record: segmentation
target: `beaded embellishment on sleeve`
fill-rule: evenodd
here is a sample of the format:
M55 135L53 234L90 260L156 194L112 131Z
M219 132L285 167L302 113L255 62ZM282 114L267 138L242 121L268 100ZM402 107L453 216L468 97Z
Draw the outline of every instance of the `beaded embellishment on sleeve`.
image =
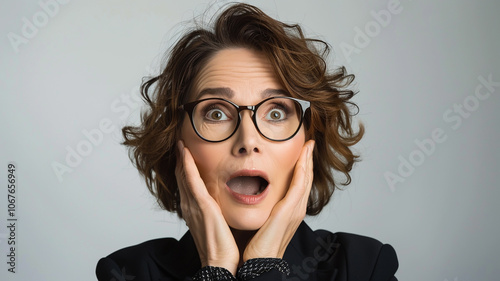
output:
M246 261L241 268L237 271L237 278L230 273L227 269L220 267L206 266L200 269L193 277L193 281L207 281L222 280L220 281L250 280L260 275L273 269L277 270L284 274L288 275L290 271L288 263L282 259L276 258L254 258Z
M289 265L285 260L277 258L257 258L251 259L246 261L243 265L238 271L237 274L238 280L249 280L258 276L273 269L276 269L282 273L288 275L290 272Z

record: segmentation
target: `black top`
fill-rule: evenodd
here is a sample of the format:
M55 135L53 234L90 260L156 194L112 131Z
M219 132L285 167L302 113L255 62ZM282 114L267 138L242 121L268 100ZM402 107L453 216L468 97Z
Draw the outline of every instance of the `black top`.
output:
M396 254L392 246L380 242L372 238L340 232L334 233L324 230L312 231L305 222L302 222L289 244L283 258L289 265L290 272L288 276L276 269L263 273L251 280L259 281L270 280L306 280L357 281L398 281L394 275L398 267L398 262ZM190 280L200 270L201 265L194 241L189 231L178 241L173 238L165 238L153 240L119 250L100 260L97 265L96 274L100 281L132 281L152 280L156 281L179 280Z

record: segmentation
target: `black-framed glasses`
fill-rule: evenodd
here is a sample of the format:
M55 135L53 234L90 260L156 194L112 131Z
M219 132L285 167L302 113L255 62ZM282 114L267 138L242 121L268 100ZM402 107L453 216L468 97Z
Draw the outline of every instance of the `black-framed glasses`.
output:
M193 128L199 137L208 142L221 142L230 138L237 130L241 122L241 113L244 109L252 111L252 120L258 132L264 137L273 141L285 141L294 137L301 127L306 111L310 106L310 102L290 97L280 97L267 98L255 105L241 106L222 98L211 98L199 100L181 105L180 108L188 113Z

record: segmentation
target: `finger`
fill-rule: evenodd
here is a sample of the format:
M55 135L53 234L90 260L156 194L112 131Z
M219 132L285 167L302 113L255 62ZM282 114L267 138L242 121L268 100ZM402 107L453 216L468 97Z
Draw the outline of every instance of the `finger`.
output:
M314 168L313 158L315 145L315 141L314 140L310 140L309 142L308 140L309 149L307 158L306 173L306 181L305 185L306 187L306 191L304 194L306 198L307 199L308 199L310 191L311 190L314 177L314 172L313 168Z
M180 195L181 201L182 202L188 199L186 188L186 174L184 168L184 145L183 141L178 141L178 155L176 163L175 173L178 187Z
M192 226L192 207L196 204L192 198L191 193L188 189L186 185L186 174L184 168L184 144L182 141L178 141L177 146L178 150L176 162L175 173L178 188L180 199L180 207L182 212L182 216L187 226L190 227Z
M300 156L295 167L293 177L291 182L290 187L286 195L285 199L292 201L294 205L299 202L303 197L308 198L310 190L312 185L313 171L313 163L312 158L314 146L314 141L310 139L304 146Z
M189 197L190 201L192 198L201 209L205 209L205 207L213 206L215 203L209 193L204 182L201 177L193 157L188 148L183 145L183 142L179 142L179 148L181 151L182 159L182 170L184 174L184 183L183 187L186 197Z

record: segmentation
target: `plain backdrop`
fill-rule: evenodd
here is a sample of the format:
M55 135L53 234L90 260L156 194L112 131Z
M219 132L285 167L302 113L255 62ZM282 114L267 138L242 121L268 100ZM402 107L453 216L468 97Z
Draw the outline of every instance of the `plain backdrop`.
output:
M330 68L344 65L356 78L354 87L359 93L354 99L361 109L355 120L365 123L367 135L355 148L363 160L354 167L352 184L336 194L321 216L306 218L311 227L367 235L394 246L399 258L398 280L498 280L500 253L499 199L500 129L500 76L499 1L414 1L406 0L292 1L251 1L278 20L301 24L308 36L325 40L332 45ZM0 280L93 280L96 261L117 249L159 237L181 237L187 228L183 222L157 207L122 146L120 128L126 124L138 124L141 107L138 89L143 76L158 73L166 50L189 24L185 23L211 8L212 12L224 2L155 0L141 1L28 1L3 1L0 5L0 212ZM8 237L7 164L16 164L16 274L7 271Z

